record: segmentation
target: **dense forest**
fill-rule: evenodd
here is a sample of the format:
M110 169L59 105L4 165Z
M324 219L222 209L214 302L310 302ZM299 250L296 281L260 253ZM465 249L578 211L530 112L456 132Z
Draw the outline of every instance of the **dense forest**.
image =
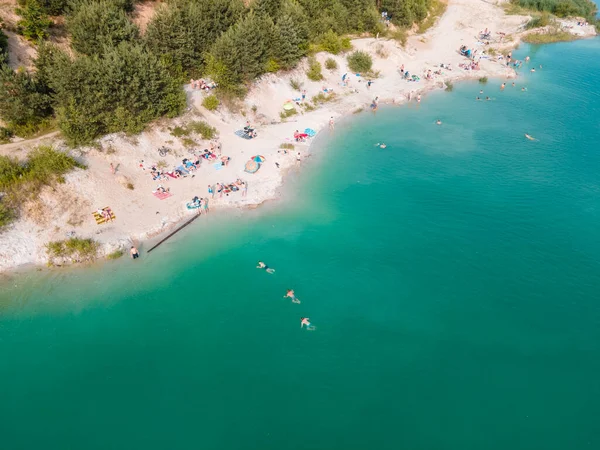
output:
M595 16L597 12L597 6L590 0L511 0L512 3L527 9L541 11L546 11L559 17L576 16L587 18L590 21L595 21Z
M0 137L14 134L26 136L56 124L72 145L89 143L103 134L120 131L139 132L147 123L161 116L177 116L186 105L182 84L191 77L208 76L214 80L222 93L242 95L248 83L261 74L293 68L302 57L316 50L336 51L347 47L340 36L361 33L385 34L386 28L381 19L381 11L386 11L394 24L404 28L424 20L436 0L252 0L167 0L158 7L143 34L131 18L135 8L134 0L20 0L16 12L21 18L14 29L38 48L33 70L13 70L7 66L7 40L0 30L0 117L6 126L0 129ZM567 11L562 3L584 8L589 0L539 0L554 12ZM69 49L52 44L52 30L59 30L69 38ZM526 4L535 0L513 0Z

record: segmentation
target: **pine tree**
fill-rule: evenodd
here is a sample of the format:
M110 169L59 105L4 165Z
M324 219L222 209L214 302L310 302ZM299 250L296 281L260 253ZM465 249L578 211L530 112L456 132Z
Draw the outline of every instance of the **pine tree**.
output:
M124 41L135 41L139 35L139 30L129 19L121 7L108 0L86 0L77 5L67 19L67 28L71 35L72 47L79 52L88 55L102 53L106 47L115 46Z

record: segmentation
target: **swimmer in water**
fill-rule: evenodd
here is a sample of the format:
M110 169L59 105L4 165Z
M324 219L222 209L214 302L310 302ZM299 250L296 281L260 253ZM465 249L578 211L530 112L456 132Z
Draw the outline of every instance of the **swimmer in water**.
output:
M257 267L257 268L262 269L264 269L266 272L271 274L275 272L275 270L271 268L268 267L264 262L260 261L259 260Z
M528 134L525 134L525 137L530 140L532 141L536 141L538 140Z
M483 90L479 90L481 91L478 93L483 94Z
M283 298L287 297L291 298L292 302L295 303L299 304L300 302L300 300L295 297L295 295L294 290L290 289L288 289L286 294Z
M439 119L437 119L436 123L437 125L441 125L442 123L443 122Z
M492 100L491 99L488 95L485 100L488 101Z
M309 318L301 317L301 327L302 329L305 325L308 331L312 331L316 329L316 327L310 324Z
M377 146L381 148L385 148L388 146L384 143L378 143L374 145Z
M535 68L533 68L532 67L531 72L535 72Z
M499 88L502 90L504 90L506 83L502 83L501 87Z
M522 87L521 90L521 91L525 92L523 91L527 91L527 88L526 87Z
M515 82L512 82L512 87L515 87Z
M478 95L476 98L477 101L480 101L481 99Z

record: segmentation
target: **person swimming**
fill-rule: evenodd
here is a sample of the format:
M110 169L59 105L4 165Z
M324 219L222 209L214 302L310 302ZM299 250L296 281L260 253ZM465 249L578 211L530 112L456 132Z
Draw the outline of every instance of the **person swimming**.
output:
M264 262L260 261L259 260L257 267L258 268L263 269L267 272L271 274L275 272L275 270L271 268L268 267Z
M305 325L308 331L312 331L316 329L316 327L310 324L309 318L301 317L301 327L302 329Z
M437 125L441 125L442 123L443 122L439 119L437 119L436 123Z
M285 298L287 297L291 298L292 302L295 303L299 304L300 302L300 300L295 297L295 295L294 290L290 289L288 289L286 295L283 297Z
M528 134L525 134L525 137L530 140L533 141L537 141L537 139L533 137Z
M488 96L487 95L485 100L487 101L490 101L492 99Z

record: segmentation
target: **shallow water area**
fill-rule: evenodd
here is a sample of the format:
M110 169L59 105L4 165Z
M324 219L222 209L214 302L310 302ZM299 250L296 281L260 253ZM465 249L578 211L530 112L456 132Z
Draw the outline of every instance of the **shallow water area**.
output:
M534 449L597 448L600 444L600 383L600 307L597 300L600 287L600 153L599 39L519 50L520 59L529 53L533 62L501 93L499 80L455 85L453 93L437 92L424 96L423 102L356 115L325 132L305 166L287 182L283 198L256 210L219 214L197 221L158 249L136 261L124 259L90 268L25 273L11 278L0 286L0 392L3 448L11 449L115 448L301 449ZM297 306L282 297L292 287L302 303ZM318 328L313 332L299 329L302 315ZM277 270L271 275L255 268L259 259ZM475 101L480 89L493 100ZM525 132L539 140L527 141Z

